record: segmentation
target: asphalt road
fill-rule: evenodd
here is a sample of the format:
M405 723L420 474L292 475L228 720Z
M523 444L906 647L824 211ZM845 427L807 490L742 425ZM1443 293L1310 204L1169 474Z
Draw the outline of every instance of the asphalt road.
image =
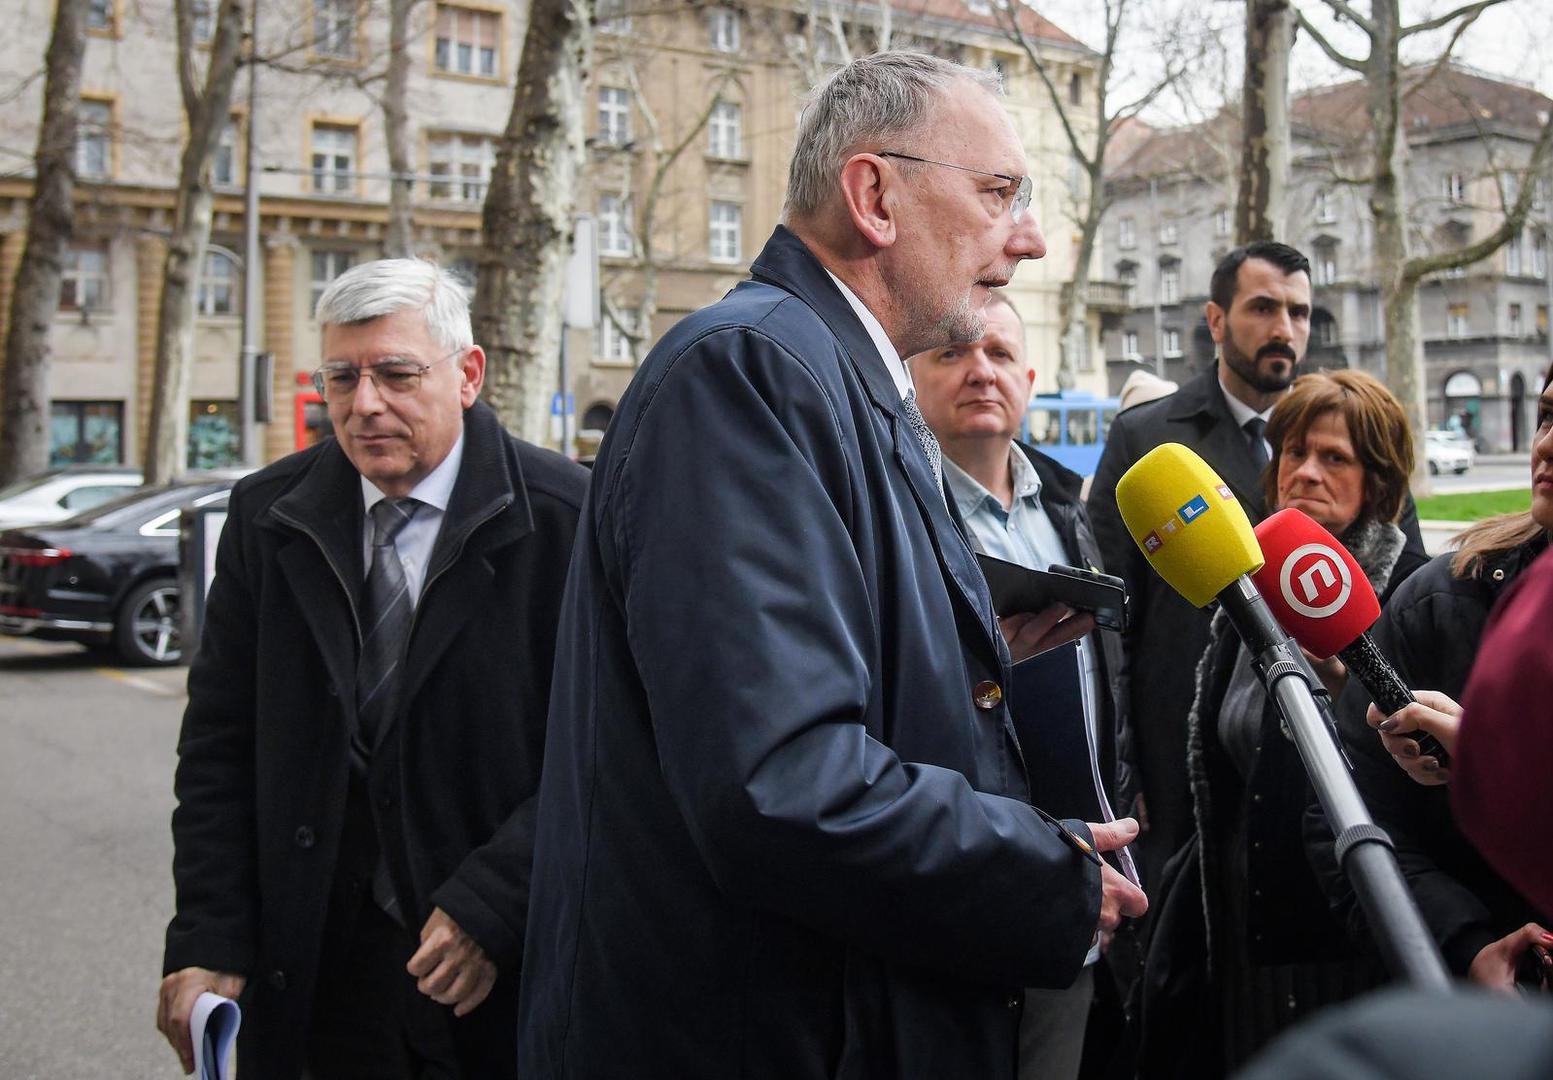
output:
M99 666L105 658L77 648L0 638L0 958L0 1076L10 1080L76 1080L181 1077L177 1062L154 1028L155 994L160 975L161 941L172 908L170 817L175 744L183 703L184 669L130 670Z

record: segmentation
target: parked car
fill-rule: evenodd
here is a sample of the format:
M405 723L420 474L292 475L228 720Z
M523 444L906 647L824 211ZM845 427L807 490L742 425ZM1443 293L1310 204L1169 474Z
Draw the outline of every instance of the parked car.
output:
M128 467L66 466L27 478L0 489L0 528L56 521L75 515L128 492L141 485L142 477L140 470Z
M1461 475L1474 464L1475 457L1470 439L1451 432L1431 430L1426 432L1425 446L1427 467L1430 474L1435 475L1445 472Z
M179 513L184 507L224 502L240 473L200 474L166 485L143 488L59 522L0 531L0 633L79 642L96 647L110 647L127 663L137 665L171 665L182 658L178 572Z

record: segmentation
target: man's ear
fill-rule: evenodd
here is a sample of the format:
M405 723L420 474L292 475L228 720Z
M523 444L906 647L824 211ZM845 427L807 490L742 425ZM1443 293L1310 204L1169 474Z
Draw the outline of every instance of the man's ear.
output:
M465 409L470 408L476 399L483 384L486 362L486 357L481 346L471 345L460 362L459 366L463 379L460 389L461 406Z
M1227 314L1216 302L1210 300L1205 303L1204 312L1214 343L1222 344L1225 334Z
M841 194L853 226L874 247L885 249L896 242L895 199L891 184L896 175L886 167L882 158L873 154L856 154L843 165L840 175Z

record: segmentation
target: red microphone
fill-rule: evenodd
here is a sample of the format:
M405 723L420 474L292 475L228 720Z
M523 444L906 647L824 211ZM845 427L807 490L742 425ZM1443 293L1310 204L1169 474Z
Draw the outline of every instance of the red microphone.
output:
M1327 530L1297 509L1282 509L1256 526L1255 532L1266 562L1252 577L1277 621L1309 652L1323 659L1336 654L1366 689L1382 712L1389 716L1416 699L1389 661L1382 655L1367 632L1379 617L1380 606L1373 588L1351 553ZM1435 757L1443 767L1449 761L1445 750L1433 735L1421 731L1408 734L1418 742L1421 752Z

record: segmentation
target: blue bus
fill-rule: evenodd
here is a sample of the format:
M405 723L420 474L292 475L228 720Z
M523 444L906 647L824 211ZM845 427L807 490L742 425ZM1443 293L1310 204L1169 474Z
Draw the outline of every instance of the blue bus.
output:
M1092 475L1096 470L1111 421L1119 410L1119 400L1114 397L1100 397L1088 391L1067 390L1054 394L1040 394L1032 398L1024 419L1022 437L1059 463L1082 476Z

